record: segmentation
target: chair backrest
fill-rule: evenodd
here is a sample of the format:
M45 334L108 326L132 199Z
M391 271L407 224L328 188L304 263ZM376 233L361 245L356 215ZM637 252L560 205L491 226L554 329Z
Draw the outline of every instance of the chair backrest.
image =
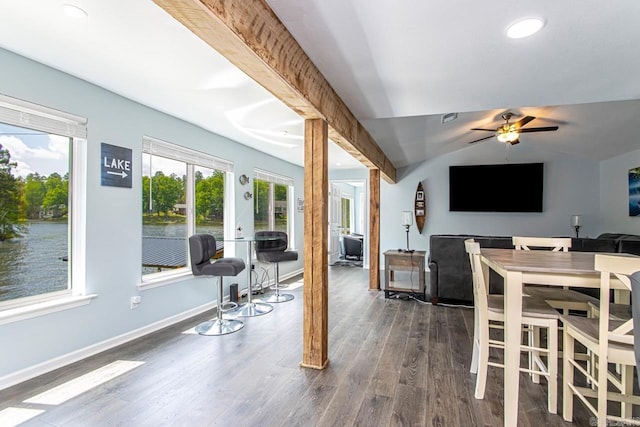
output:
M189 248L191 268L194 275L202 275L202 267L211 263L211 258L216 255L216 240L214 236L209 234L196 234L189 237Z
M516 250L529 250L541 248L549 249L555 252L560 251L567 252L571 245L571 238L559 238L535 237L513 236L512 240Z
M288 237L286 233L282 231L259 231L254 234L255 238L255 248L256 252L284 252L288 246Z
M363 252L363 241L362 237L355 236L349 235L344 235L343 238L344 245L345 255L353 255L362 256Z
M485 317L488 310L488 293L485 278L483 273L480 255L481 255L479 243L472 239L466 239L464 242L466 251L468 254L471 268L474 293L474 305L481 315Z
M600 306L600 339L605 340L604 334L608 334L607 339L610 341L629 344L634 344L633 327L633 317L614 329L609 327L610 318L609 313L609 296L610 284L612 276L618 279L619 282L623 284L625 288L631 292L633 302L635 302L633 290L640 286L640 257L623 254L603 254L597 253L595 256L595 270L600 272L600 291L601 295ZM635 315L636 307L634 303L632 308ZM637 299L638 294L634 295Z

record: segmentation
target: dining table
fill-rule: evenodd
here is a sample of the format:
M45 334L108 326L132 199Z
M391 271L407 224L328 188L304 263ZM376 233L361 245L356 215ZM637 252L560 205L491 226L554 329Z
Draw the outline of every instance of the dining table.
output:
M521 341L523 284L531 284L563 287L590 288L600 288L600 273L594 269L595 252L579 252L527 251L511 249L481 248L482 272L488 284L489 270L493 270L504 278L504 311L505 315L504 334L504 426L513 427L518 425L518 415L520 352ZM612 279L611 289L625 289L620 282Z

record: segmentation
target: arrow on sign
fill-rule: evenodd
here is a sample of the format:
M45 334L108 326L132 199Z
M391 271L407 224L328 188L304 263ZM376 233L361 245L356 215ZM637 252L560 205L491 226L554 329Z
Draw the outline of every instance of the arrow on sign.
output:
M126 178L128 176L124 171L120 172L114 172L108 171L105 173L113 175L120 175L121 177L122 178Z

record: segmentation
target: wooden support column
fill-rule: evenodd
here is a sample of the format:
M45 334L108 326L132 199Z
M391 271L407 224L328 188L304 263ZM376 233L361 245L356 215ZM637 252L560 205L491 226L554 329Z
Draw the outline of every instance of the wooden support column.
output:
M324 370L328 363L328 244L328 123L321 119L310 119L305 121L304 186L304 276L303 299L303 359L300 366Z
M369 218L369 239L370 243L369 252L369 262L370 266L369 277L369 290L380 290L380 222L379 218L380 210L380 169L370 169L369 174L369 191L370 195Z

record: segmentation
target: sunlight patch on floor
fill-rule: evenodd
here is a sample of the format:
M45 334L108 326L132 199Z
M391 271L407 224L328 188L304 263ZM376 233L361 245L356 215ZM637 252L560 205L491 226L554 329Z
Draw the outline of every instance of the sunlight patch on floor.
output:
M13 427L25 422L39 415L44 412L44 410L24 408L9 407L2 410L0 410L0 425L6 427Z
M119 360L62 384L35 396L24 401L26 403L30 403L50 405L58 405L87 391L115 378L140 366L146 362L138 361L129 361Z
M299 279L298 281L289 283L285 285L281 284L281 289L291 290L299 288L303 286L303 279Z

